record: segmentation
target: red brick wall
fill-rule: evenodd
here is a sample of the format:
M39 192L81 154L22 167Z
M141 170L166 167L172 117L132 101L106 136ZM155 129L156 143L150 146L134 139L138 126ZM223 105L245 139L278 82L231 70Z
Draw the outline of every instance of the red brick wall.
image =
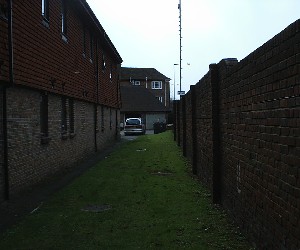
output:
M196 109L195 114L197 137L197 151L187 155L194 165L193 154L197 155L196 167L199 178L212 190L214 199L221 203L236 222L255 244L260 249L300 249L300 153L300 20L298 20L240 62L230 59L225 59L210 69L209 73L196 84L196 105L186 108L187 112L191 112ZM181 135L187 134L186 142L190 144L194 140L189 132L180 131ZM191 126L192 118L185 120L187 131ZM192 96L191 91L186 94L187 101ZM194 150L191 146L185 146ZM214 197L220 196L219 200Z
M186 95L188 96L184 96L185 100L185 106L186 106L185 110L186 112L185 117L186 121L185 123L187 127L186 128L186 140L185 155L187 158L192 159L192 155L193 149L192 150L193 145L192 140L192 104L191 106L192 96L190 95Z
M163 105L164 105L169 108L170 106L170 83L169 81L161 80L158 79L157 81L162 81L162 89L152 89L152 81L155 81L153 80L147 80L147 82L146 84L146 80L142 80L140 79L137 81L140 81L140 86L146 87L146 85L148 90L156 97L162 97L163 102L162 100ZM132 86L132 84L130 81L130 79L121 79L120 81L120 85L123 86Z
M247 231L254 232L256 240L260 246L276 248L300 249L300 174L299 170L300 162L300 64L300 21L297 21L242 61L229 72L225 72L220 83L221 94L220 98L222 138L223 144L222 150L224 169L224 206L229 210L240 211L247 206L247 211L233 214L240 223Z
M93 102L97 102L97 95L99 95L99 103L115 107L119 106L118 87L118 65L120 62L115 57L111 50L107 48L107 43L104 38L105 35L100 32L77 1L67 1L67 43L62 39L61 28L61 0L50 1L50 14L49 27L46 26L41 13L41 1L28 0L24 2L14 1L13 10L14 62L15 84L46 90L53 93L62 94ZM94 58L90 59L90 31L98 42L98 55L96 58L96 40L93 44L94 52ZM83 23L86 28L86 52L85 57L83 54ZM106 69L102 71L102 55L104 52L106 63ZM97 93L97 66L98 65L99 88ZM110 73L112 70L112 79L110 79Z
M1 12L0 14L0 61L0 85L2 81L3 82L7 82L8 80L9 73L8 72L9 59L8 58L8 35L7 37L8 31L8 25L6 15L1 15ZM6 6L6 1L4 0L0 0L0 5Z
M0 103L2 103L2 87L6 88L7 98L7 131L8 153L8 166L3 166L3 130L2 125L3 113L0 109L0 202L4 191L4 168L9 167L9 193L14 194L29 186L39 182L55 173L75 164L97 150L101 150L109 144L114 142L119 132L119 109L120 105L119 74L120 64L122 60L102 27L84 1L66 0L67 8L67 33L64 40L61 31L61 0L49 1L49 22L43 19L40 1L27 0L29 1L12 1L13 74L14 82L10 82L9 71L8 15L0 15ZM62 135L62 96L74 99L75 129L75 136L71 134ZM41 93L47 93L49 101L48 110L49 135L50 141L45 144L41 143L41 132L40 103ZM93 38L93 57L90 52L90 33ZM84 28L86 32L85 42L86 46L85 54L83 47L83 32ZM6 7L7 1L0 0L0 4ZM103 67L103 58L105 58L105 67ZM95 117L98 121L95 129ZM97 116L94 115L97 107Z
M0 129L0 201L3 200L4 200L5 188L5 178L4 161L4 138L3 131L4 133L3 126L3 91L1 87L0 89Z
M195 85L195 93L196 99L194 103L195 107L192 106L192 94L190 90L186 95L182 97L182 100L185 99L186 111L185 110L186 121L181 120L180 127L181 125L180 138L180 145L183 146L184 140L183 130L182 127L185 122L186 126L186 155L191 162L193 161L193 147L197 147L197 151L194 162L196 168L194 172L198 175L199 179L212 191L212 161L211 161L213 153L212 142L212 111L211 102L212 104L211 85L210 81L211 77L209 72L205 77L202 78L200 82ZM194 109L195 111L195 128L192 127L192 115ZM196 127L196 133L195 139L193 133ZM193 145L193 138L195 140L196 146ZM182 112L180 115L183 116ZM182 110L182 103L181 108Z

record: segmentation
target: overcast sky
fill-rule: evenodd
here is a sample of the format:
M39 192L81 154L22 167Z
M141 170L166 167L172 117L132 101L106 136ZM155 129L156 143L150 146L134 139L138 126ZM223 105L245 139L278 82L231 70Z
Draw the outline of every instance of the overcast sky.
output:
M206 74L211 63L217 63L224 58L236 58L240 61L277 34L293 22L300 18L300 0L181 0L182 22L182 90L188 91L191 85L195 84ZM179 89L179 66L173 66L179 63L179 13L178 6L179 0L87 0L87 1L121 56L123 60L122 67L155 68L171 79L171 95L173 99L174 79L174 72L176 83L176 93Z

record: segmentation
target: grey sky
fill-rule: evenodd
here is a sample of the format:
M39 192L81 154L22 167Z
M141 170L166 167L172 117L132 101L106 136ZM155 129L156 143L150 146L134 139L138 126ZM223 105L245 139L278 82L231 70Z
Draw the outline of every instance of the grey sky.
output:
M254 50L262 45L290 24L300 18L300 0L181 0L182 8L182 90L188 91L191 85L196 84L207 72L210 63L217 63L224 58L236 58L240 61ZM154 68L173 80L170 85L173 92L174 71L176 78L176 93L179 88L179 66L174 66L175 62L179 64L179 15L178 6L179 0L87 0L87 1L123 59L123 67L141 67Z

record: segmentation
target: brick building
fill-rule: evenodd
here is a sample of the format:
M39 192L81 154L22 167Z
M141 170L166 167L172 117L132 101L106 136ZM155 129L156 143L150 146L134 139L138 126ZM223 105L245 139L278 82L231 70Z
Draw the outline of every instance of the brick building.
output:
M8 198L10 194L14 194L34 184L41 182L47 177L65 169L77 163L93 153L102 149L117 138L119 134L120 107L119 72L122 59L101 25L85 0L62 0L20 1L0 0L0 153L0 202Z
M122 67L120 75L120 86L141 86L146 88L159 100L160 100L163 105L168 108L170 107L170 79L155 69L153 68L134 68Z
M125 124L126 119L133 117L141 118L144 124L145 124L146 130L154 130L153 124L156 122L167 122L168 116L170 110L159 101L149 90L144 87L140 86L121 86L120 89L121 94L122 106L120 111L121 117L121 123Z

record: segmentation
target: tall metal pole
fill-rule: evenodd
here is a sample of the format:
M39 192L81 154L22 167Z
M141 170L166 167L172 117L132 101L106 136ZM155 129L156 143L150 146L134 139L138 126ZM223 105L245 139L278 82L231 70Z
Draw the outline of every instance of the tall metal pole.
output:
M174 75L174 96L173 100L175 100L175 96L176 92L175 88L176 82L175 67L175 66L179 65L176 63L173 65Z
M182 17L181 12L182 8L181 4L181 0L179 0L179 6L178 4L179 12L179 28L180 44L180 91L183 89L181 89L182 73L182 22L181 15Z

